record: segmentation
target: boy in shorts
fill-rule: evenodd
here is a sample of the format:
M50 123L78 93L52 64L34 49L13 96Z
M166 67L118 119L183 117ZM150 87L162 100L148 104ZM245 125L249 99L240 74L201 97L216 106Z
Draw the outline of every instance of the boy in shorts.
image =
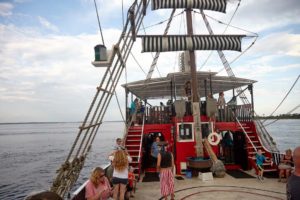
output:
M258 168L259 172L258 170L258 176L257 178L262 181L263 179L264 181L263 174L264 172L263 163L268 160L267 159L263 154L262 156L262 151L260 150L258 150L256 156L255 155L256 160L256 164Z

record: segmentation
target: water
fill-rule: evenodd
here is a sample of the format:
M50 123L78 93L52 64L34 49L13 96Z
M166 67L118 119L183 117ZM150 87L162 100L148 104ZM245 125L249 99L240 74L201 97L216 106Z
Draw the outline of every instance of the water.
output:
M13 200L22 199L32 191L39 191L48 189L51 184L57 169L64 161L69 151L77 133L80 123L47 123L43 124L18 124L0 125L0 200ZM77 184L83 183L88 177L91 170L96 166L107 163L108 154L115 142L116 138L122 135L124 128L122 123L108 122L102 125L95 139L92 150L87 159L83 170Z
M0 200L15 200L22 199L28 194L33 191L38 191L48 189L55 175L55 172L64 161L75 138L79 123L45 123L41 124L6 124L0 125ZM99 134L96 137L93 146L77 184L83 183L88 177L90 172L94 167L107 162L107 156L115 142L116 138L121 136L123 131L123 124L120 122L106 122L101 126ZM281 120L267 127L277 143L280 150L283 151L288 148L294 148L300 144L300 120Z

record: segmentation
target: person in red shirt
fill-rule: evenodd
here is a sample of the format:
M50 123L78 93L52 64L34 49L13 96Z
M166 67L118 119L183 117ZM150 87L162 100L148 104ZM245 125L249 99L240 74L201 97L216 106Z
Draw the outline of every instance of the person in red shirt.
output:
M133 192L134 185L136 180L135 177L134 173L133 172L133 168L131 167L129 167L128 180L127 191L130 192L130 197L134 197Z

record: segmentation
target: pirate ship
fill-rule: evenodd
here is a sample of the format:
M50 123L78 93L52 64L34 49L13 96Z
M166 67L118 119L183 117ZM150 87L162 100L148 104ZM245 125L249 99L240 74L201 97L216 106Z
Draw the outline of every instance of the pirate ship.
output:
M152 195L155 184L140 182L144 177L155 170L149 160L150 155L149 151L154 138L159 137L168 144L168 150L173 153L176 167L174 171L177 176L191 173L196 176L200 172L212 171L216 177L224 177L219 186L212 184L211 188L224 187L233 181L225 174L230 170L244 170L257 169L254 156L258 150L262 150L264 155L275 162L264 163L265 172L277 172L277 160L278 150L275 143L260 121L255 119L253 85L256 81L235 76L223 51L242 51L242 38L252 37L256 40L257 35L235 35L223 34L215 35L205 14L206 10L225 13L228 0L135 0L128 10L127 17L122 33L117 41L110 51L106 51L103 38L103 44L96 47L96 57L92 64L96 67L105 67L105 72L93 98L91 104L79 130L77 136L65 161L60 167L51 187L51 191L56 193L63 197L70 192L78 177L90 150L94 139L102 123L108 107L118 85L122 74L126 67L126 63L137 38L142 42L142 53L155 52L152 64L145 79L123 84L126 95L126 124L123 138L124 144L133 160L130 164L134 169L136 176L140 181L138 185L137 198L152 199L158 199ZM140 33L142 23L151 5L151 13L159 9L172 9L163 35L148 35ZM195 52L213 50L217 52L223 64L228 76L219 76L217 72L197 71ZM167 74L165 77L151 78L161 52L177 51L181 52L180 59L180 71ZM187 34L169 35L168 31L177 10L185 16L186 22ZM198 13L197 18L202 18L209 33L208 35L200 35L194 34L193 20L192 13ZM191 195L192 190L183 190L183 184L195 189L200 180L191 180L187 179L177 185L183 192L181 198L184 199ZM231 100L220 108L214 99L213 95L229 91L232 95ZM254 191L249 192L246 187L254 186L258 182L240 181L232 187L244 186L243 190L239 187L239 192L247 196ZM260 196L277 198L281 193L272 193L272 189L280 187L271 183L265 187L270 190L261 191ZM133 96L143 101L141 108L129 113L130 96L132 101ZM222 147L221 136L225 137L227 133L233 142L230 151L226 153ZM72 199L84 199L84 184L72 195ZM150 100L156 100L156 104L149 104ZM240 1L236 1L238 9ZM110 164L103 168L108 169ZM225 192L231 191L222 188ZM101 28L99 19L100 33Z

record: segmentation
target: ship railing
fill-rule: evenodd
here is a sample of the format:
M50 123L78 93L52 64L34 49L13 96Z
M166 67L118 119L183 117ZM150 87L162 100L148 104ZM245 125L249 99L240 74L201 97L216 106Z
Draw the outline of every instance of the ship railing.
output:
M148 124L161 124L170 123L171 121L172 113L172 109L171 105L167 106L158 106L146 107L145 112L145 123Z
M227 105L221 109L221 108L218 109L217 122L232 122L236 120L235 118L236 118L240 121L245 122L250 122L252 119L252 105L250 104L246 104L242 105Z
M258 135L262 145L263 145L265 149L272 153L279 153L279 151L274 140L260 120L254 120L256 131Z

